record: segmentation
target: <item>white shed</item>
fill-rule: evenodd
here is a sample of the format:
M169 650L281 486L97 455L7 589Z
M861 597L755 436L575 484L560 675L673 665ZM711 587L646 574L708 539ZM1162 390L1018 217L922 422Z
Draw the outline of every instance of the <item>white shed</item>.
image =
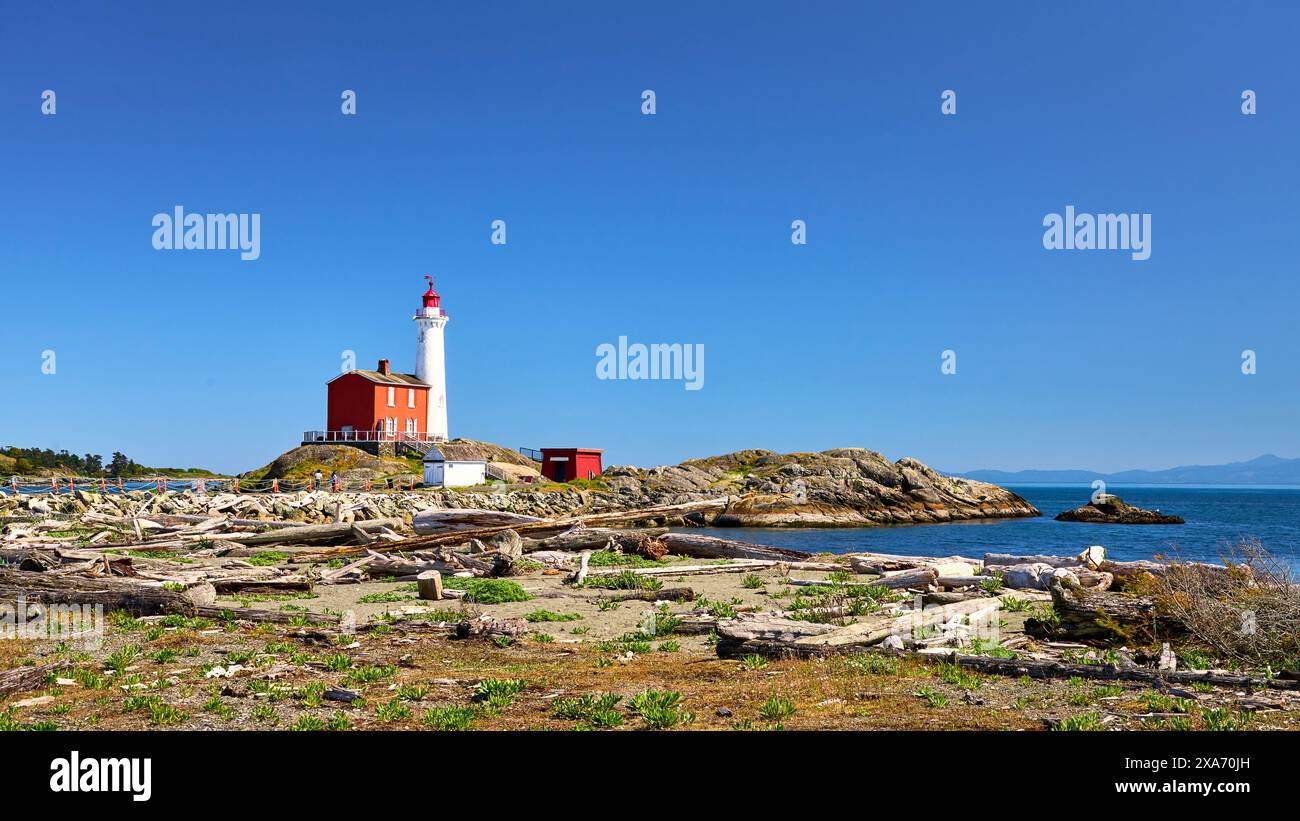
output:
M423 459L424 481L425 486L446 487L464 487L480 485L486 483L486 461L467 459L449 459L438 446L433 446Z

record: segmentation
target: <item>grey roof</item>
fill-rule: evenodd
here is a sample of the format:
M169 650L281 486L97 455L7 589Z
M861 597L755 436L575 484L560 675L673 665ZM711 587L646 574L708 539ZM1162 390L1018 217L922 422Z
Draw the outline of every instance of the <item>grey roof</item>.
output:
M385 375L377 371L360 369L355 369L339 376L345 376L349 374L355 374L375 383L391 385L402 385L419 388L426 388L430 387L421 381L414 374L392 373Z
M446 461L479 462L486 464L486 460L482 459L478 449L473 446L442 443L432 447L425 455L423 461L430 462Z

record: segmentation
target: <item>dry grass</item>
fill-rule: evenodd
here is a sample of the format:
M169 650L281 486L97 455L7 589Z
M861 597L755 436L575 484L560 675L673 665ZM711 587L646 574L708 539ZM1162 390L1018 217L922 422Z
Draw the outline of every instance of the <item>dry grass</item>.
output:
M1300 661L1300 591L1290 569L1273 558L1257 540L1247 540L1230 547L1222 557L1228 572L1174 559L1167 560L1165 572L1152 578L1149 583L1160 607L1180 620L1194 639L1225 660L1245 668L1266 670L1295 669Z

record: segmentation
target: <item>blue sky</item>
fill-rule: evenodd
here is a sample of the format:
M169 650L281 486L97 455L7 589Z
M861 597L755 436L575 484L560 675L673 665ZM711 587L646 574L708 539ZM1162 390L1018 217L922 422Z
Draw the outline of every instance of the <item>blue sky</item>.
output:
M1300 111L1294 37L1300 14L1279 3L1198 9L1191 4L689 3L301 4L2 4L0 37L0 443L130 455L141 463L245 470L262 465L325 421L325 388L345 350L414 370L414 311L425 273L434 274L452 320L447 331L450 432L511 446L601 446L609 463L658 464L749 447L788 451L859 445L951 470L1083 467L1102 471L1299 454L1300 344L1296 324ZM1137 263L1122 251L1044 251L1042 218L1070 204L1081 211L1151 213L1152 258ZM154 251L151 218L180 204L193 211L261 214L261 259L242 262L234 251ZM595 347L618 339L705 345L705 388L687 392L680 381L597 381ZM341 90L357 90L358 115L341 115ZM507 245L490 244L492 219L507 220ZM1241 350L1257 351L1258 374L1241 375ZM1258 115L1240 113L1242 89L1258 93ZM940 114L942 90L958 92L957 115ZM807 245L790 243L791 220L807 221ZM57 91L57 114L41 115L42 90ZM957 374L940 374L943 350L957 352ZM657 113L641 114L642 90L656 91ZM40 372L45 349L57 352L57 374Z

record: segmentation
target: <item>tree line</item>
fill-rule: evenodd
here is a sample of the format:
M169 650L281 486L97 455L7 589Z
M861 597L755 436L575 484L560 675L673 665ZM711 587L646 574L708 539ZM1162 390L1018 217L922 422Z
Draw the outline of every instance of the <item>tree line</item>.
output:
M14 460L11 472L16 475L29 475L47 471L57 471L71 476L117 478L181 473L203 475L214 475L207 471L198 469L153 468L141 465L120 452L114 452L106 463L102 455L89 453L79 456L68 451L34 448L22 448L10 446L0 450L0 454Z

